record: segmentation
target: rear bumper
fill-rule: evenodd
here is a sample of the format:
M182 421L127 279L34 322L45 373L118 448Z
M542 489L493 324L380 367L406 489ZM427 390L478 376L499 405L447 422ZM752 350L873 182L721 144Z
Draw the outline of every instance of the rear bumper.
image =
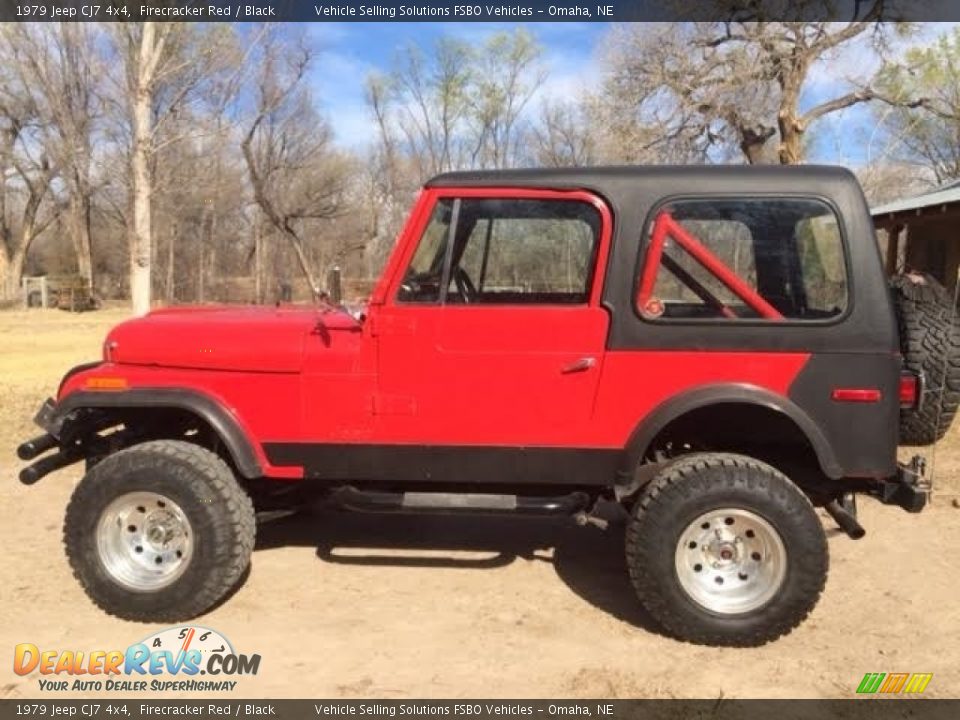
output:
M931 484L925 477L926 460L921 456L915 455L908 464L898 463L898 470L896 476L878 482L869 493L885 504L896 505L909 512L916 513L921 511L926 506L932 489Z

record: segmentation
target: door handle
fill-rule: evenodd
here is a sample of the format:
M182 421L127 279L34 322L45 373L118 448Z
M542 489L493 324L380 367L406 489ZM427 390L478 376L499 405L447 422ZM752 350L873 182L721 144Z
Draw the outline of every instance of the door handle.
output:
M595 357L583 357L563 367L561 371L562 374L568 374L584 372L592 368L596 365L597 361Z

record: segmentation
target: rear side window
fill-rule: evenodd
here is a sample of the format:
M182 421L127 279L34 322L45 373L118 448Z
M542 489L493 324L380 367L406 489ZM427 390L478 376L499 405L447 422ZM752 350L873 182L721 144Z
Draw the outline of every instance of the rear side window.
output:
M848 285L843 240L837 216L827 204L815 199L723 199L680 200L660 208L648 229L637 295L638 310L645 319L682 320L714 319L719 320L823 321L842 316L848 305Z

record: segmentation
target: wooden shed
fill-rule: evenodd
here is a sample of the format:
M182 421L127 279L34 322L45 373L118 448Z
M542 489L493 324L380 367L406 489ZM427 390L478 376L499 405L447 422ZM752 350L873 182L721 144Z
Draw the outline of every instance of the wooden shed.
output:
M875 207L871 211L876 227L880 232L881 247L884 251L886 269L889 275L904 270L922 271L929 273L938 279L952 292L956 284L960 262L960 180L919 195L898 200Z

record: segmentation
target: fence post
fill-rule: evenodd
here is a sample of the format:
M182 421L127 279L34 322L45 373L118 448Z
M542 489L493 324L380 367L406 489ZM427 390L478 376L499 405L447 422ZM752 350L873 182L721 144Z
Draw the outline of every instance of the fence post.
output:
M47 276L43 275L40 279L41 287L41 307L45 309L48 307L48 289Z

